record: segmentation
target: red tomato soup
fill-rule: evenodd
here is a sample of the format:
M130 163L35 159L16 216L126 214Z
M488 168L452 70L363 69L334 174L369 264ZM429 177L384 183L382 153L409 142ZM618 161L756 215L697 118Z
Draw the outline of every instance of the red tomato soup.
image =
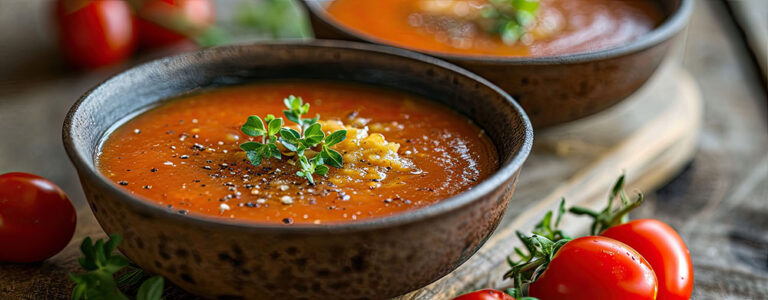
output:
M332 0L326 10L334 20L348 28L400 47L451 54L489 56L550 56L599 50L628 43L654 29L662 21L662 13L651 0L541 0L535 23L521 40L513 44L504 43L498 35L480 27L489 21L483 14L490 4L487 0Z
M271 81L256 84L215 89L165 102L125 122L106 139L97 161L100 171L125 190L181 214L203 215L244 221L288 224L340 222L376 218L426 206L468 190L498 169L498 156L492 143L482 130L465 117L441 105L407 93L364 85L322 81ZM346 140L331 147L343 155L343 168L331 167L326 176L314 175L315 185L296 174L299 168L295 159L284 152L281 159L264 159L259 166L252 166L239 146L242 142L262 140L244 135L240 128L250 115L273 115L283 117L287 125L291 124L281 112L285 109L282 99L290 95L301 97L311 105L307 118L318 114L326 134L339 129L347 129Z

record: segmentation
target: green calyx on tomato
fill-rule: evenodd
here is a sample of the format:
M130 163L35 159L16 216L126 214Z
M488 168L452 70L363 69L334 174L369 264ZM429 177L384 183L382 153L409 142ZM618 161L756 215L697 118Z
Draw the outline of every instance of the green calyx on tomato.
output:
M515 297L522 297L524 287L533 282L544 272L558 250L572 239L558 228L562 217L565 212L565 199L563 198L560 203L557 216L553 226L552 222L553 212L549 211L544 217L535 227L531 236L527 236L519 231L515 232L529 253L525 254L520 248L513 249L521 259L516 261L507 256L507 261L511 269L504 275L504 279L512 278L514 280L513 284L513 288L507 290L507 293Z
M638 193L636 200L630 200L628 196L623 189L625 182L625 175L621 175L614 185L609 196L607 205L602 211L598 212L586 208L578 207L570 207L569 212L578 215L587 215L593 217L594 221L591 227L591 235L598 235L609 228L625 223L629 220L629 212L640 206L643 201L643 197L642 193ZM614 207L618 196L621 201L618 206Z

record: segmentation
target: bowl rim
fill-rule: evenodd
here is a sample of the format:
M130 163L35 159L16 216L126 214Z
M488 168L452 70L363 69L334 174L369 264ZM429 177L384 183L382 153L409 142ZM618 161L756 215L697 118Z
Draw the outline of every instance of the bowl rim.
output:
M312 16L319 18L325 24L331 26L347 35L366 42L401 48L455 62L479 64L531 65L552 65L582 63L613 58L641 51L652 47L672 38L686 26L693 10L693 0L680 0L680 6L665 19L663 23L649 32L630 42L617 46L591 51L560 54L551 56L529 57L513 57L482 55L463 55L434 51L422 50L417 48L397 45L388 41L359 31L338 22L329 16L318 0L301 0Z
M531 151L533 142L533 129L527 114L515 100L500 88L479 76L455 65L430 56L398 48L357 42L321 40L303 40L301 41L277 41L240 44L216 47L184 53L155 60L134 66L104 80L83 94L72 106L66 116L62 130L63 143L70 160L74 165L83 181L87 181L91 184L116 196L114 198L145 213L192 225L204 225L212 229L229 229L281 233L336 233L391 228L432 218L449 213L478 200L506 182L520 170ZM83 104L91 100L94 93L111 83L133 75L144 70L171 66L190 58L213 53L251 47L277 47L286 45L321 48L334 48L369 52L373 55L386 55L395 56L439 67L474 81L499 94L510 106L514 113L518 115L524 132L519 150L507 161L502 163L493 174L470 189L425 207L406 211L388 216L348 222L335 222L319 224L294 224L288 225L277 223L234 221L227 219L192 214L182 215L162 207L153 201L131 194L112 182L96 169L94 154L97 149L80 152L75 145L74 131L79 128L74 122Z

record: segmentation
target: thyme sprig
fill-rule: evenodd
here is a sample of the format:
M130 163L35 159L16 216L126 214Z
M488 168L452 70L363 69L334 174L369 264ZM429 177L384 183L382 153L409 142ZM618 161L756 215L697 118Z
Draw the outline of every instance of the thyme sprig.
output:
M240 130L245 134L257 138L261 137L261 142L251 141L241 144L240 148L245 151L248 159L254 166L260 165L263 159L273 158L281 161L283 155L277 143L294 155L299 165L299 171L295 174L306 179L314 185L313 173L324 177L329 170L328 165L339 168L343 168L343 159L339 152L329 148L343 141L346 137L347 130L338 130L326 136L321 124L317 123L320 117L318 113L314 118L301 118L309 112L310 104L304 103L302 98L291 95L283 100L286 108L283 112L288 120L297 124L299 131L289 127L283 127L283 119L270 114L262 120L259 116L250 116ZM309 158L305 155L306 149L316 149L320 151L316 156Z
M490 6L482 12L484 18L492 20L492 25L489 30L500 35L503 42L507 44L514 44L521 39L535 22L539 10L540 0L490 0Z

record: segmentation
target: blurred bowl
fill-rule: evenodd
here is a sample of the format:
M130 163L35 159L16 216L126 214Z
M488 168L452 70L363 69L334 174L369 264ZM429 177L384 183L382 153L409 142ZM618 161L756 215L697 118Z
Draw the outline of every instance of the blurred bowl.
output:
M539 129L579 119L601 111L625 99L639 88L651 77L666 55L673 39L687 24L693 9L693 0L655 0L663 10L664 18L661 24L650 32L629 43L616 47L589 52L542 57L491 57L455 55L409 48L409 50L417 51L446 60L474 72L491 81L512 95L527 112L535 128ZM316 38L364 41L379 44L388 44L388 42L349 28L337 22L326 13L325 6L334 0L302 0L308 12Z
M124 240L119 250L148 272L161 275L185 290L205 297L263 299L336 299L385 298L399 295L422 287L449 273L475 253L497 226L513 193L520 169L530 151L533 137L530 121L516 102L500 89L474 74L438 59L399 49L351 42L316 41L305 43L273 43L219 47L158 60L132 68L107 80L85 94L70 110L63 128L64 146L77 170L90 207L106 233L122 233ZM310 225L257 224L179 214L126 192L99 172L95 163L103 138L126 117L166 99L197 90L278 78L322 79L366 83L417 94L449 106L475 121L493 141L499 155L500 167L492 176L463 193L423 208L381 218L334 224Z

